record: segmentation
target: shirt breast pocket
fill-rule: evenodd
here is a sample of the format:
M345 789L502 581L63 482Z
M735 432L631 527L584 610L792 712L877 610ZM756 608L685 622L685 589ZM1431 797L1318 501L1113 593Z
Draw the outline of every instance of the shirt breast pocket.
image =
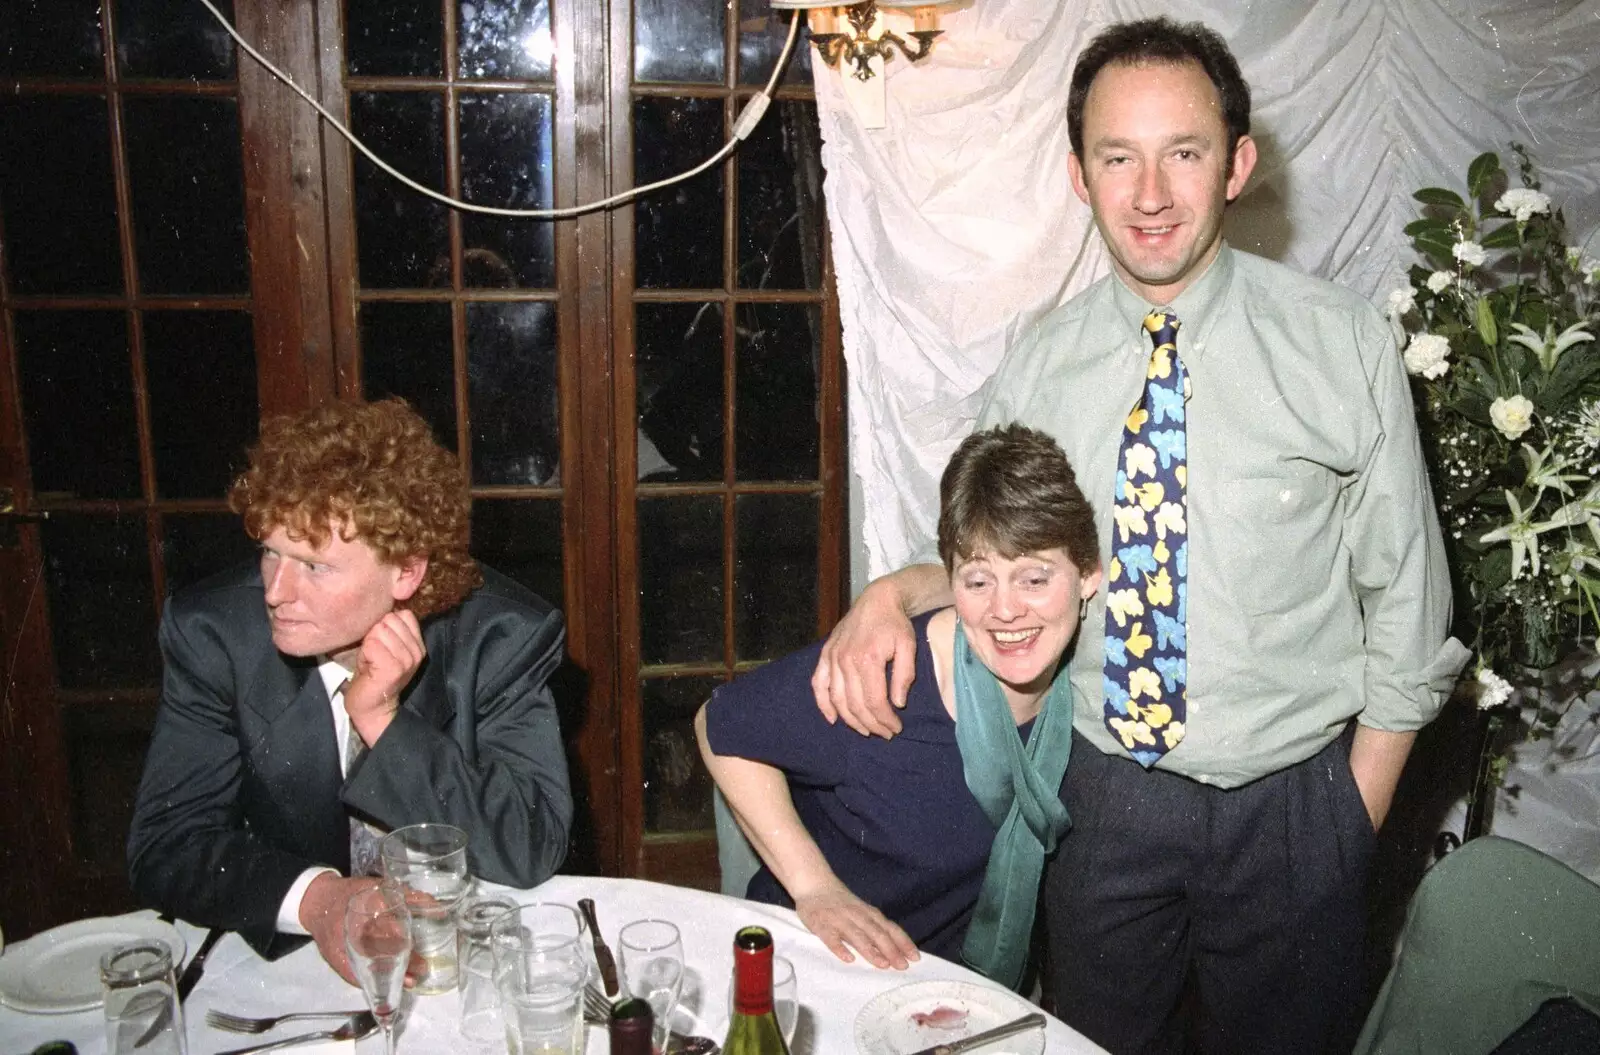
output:
M1320 470L1239 479L1227 483L1222 494L1226 516L1221 535L1211 541L1224 555L1229 593L1244 611L1256 615L1275 616L1294 611L1331 588L1339 537L1337 518L1338 480L1332 473Z

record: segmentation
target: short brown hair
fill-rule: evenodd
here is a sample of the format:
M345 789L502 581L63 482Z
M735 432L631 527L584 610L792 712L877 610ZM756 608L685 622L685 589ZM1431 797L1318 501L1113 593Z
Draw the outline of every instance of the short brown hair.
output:
M470 484L455 455L438 444L427 423L404 401L396 398L370 403L331 402L299 414L271 418L264 423L259 441L249 452L249 468L231 485L229 507L242 516L247 534L258 541L279 527L319 548L328 541L334 523L343 523L342 538L365 542L385 564L397 565L422 556L430 562L420 587L404 605L420 618L452 608L484 580L470 554Z
M1023 554L1060 547L1083 575L1099 569L1100 561L1092 509L1077 483L1073 469L1059 445L1049 435L1016 423L977 432L967 437L954 452L942 476L940 487L941 508L938 526L938 550L948 573L959 561L990 551L1011 560Z

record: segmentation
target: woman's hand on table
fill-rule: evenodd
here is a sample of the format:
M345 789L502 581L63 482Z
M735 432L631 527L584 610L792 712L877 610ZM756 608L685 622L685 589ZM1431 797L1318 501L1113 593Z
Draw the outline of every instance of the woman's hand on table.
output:
M903 930L874 907L839 884L795 899L795 908L802 922L843 962L854 962L852 948L875 967L902 970L921 957L915 945Z

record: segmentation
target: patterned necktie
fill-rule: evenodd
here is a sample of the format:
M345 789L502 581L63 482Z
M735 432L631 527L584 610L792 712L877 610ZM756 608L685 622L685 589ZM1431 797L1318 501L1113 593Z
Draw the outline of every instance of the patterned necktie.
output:
M349 828L350 876L378 875L379 842L382 836L382 832L352 814L348 818ZM367 746L350 722L344 747L344 772L347 779L367 750ZM335 698L341 697L349 683L347 678L336 691Z
M1107 578L1104 689L1104 719L1108 728L1138 762L1149 768L1183 738L1186 706L1186 600L1187 548L1185 399L1189 382L1175 345L1179 319L1169 311L1148 314L1143 324L1154 342L1144 393L1127 417L1116 471L1112 552Z

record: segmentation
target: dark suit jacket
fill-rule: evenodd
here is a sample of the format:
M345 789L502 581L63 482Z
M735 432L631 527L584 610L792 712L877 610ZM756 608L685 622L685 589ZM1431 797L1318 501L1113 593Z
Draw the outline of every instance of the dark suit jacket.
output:
M564 628L561 614L532 593L485 567L485 583L456 608L428 620L422 628L428 655L403 693L395 719L347 777L341 780L330 702L314 658L286 657L272 643L258 567L252 562L213 577L169 599L159 632L164 662L163 692L128 840L131 883L141 902L198 924L239 931L263 955L279 956L304 940L275 933L277 916L288 889L306 868L321 865L348 872L348 808L387 829L427 821L454 824L469 833L469 869L480 878L519 887L533 886L551 875L565 857L573 805L555 707L545 682L563 656Z

